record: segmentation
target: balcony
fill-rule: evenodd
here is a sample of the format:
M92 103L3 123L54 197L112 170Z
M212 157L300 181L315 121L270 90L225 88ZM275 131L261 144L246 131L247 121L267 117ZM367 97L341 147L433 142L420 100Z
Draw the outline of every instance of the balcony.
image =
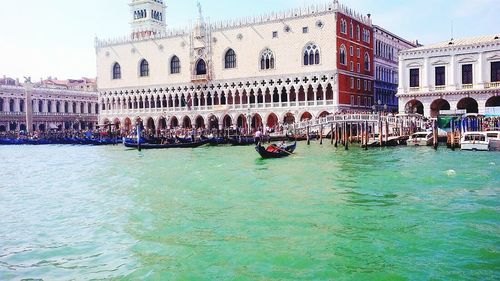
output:
M409 90L411 92L418 92L422 89L419 87L410 87Z
M486 83L485 86L486 89L493 88L500 88L500 82L498 81L494 82Z
M461 89L464 90L468 90L473 89L473 84L462 84Z
M446 90L446 86L442 85L438 86L435 86L434 90L437 91L442 91Z

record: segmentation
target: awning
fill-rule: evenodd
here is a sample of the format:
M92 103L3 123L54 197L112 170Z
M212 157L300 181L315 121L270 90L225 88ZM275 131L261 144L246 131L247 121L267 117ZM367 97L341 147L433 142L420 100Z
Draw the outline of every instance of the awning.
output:
M49 124L49 129L58 129L58 126L56 124L52 123Z

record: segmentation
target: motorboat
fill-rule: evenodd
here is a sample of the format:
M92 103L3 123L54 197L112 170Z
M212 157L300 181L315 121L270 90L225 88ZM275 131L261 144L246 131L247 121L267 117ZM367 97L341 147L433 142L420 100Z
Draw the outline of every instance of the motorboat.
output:
M489 149L489 142L488 137L486 132L465 132L462 136L462 137L460 141L461 150L483 151L488 151Z
M412 134L408 140L407 141L407 146L431 146L433 141L433 133L431 132L418 132L413 134Z
M500 131L489 131L487 132L486 132L489 144L489 150L492 151L500 151Z

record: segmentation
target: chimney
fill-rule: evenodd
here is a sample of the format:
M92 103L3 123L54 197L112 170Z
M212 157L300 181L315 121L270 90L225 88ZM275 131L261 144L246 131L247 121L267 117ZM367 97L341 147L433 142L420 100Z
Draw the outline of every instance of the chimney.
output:
M367 16L370 20L371 17L371 14L369 14L371 13L367 14Z

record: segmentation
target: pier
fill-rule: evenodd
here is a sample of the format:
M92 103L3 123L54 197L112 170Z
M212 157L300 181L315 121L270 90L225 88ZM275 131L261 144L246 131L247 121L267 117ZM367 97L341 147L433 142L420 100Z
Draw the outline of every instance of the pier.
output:
M349 144L356 141L366 148L376 146L395 146L408 139L410 135L422 129L426 129L426 122L423 117L417 114L399 115L394 116L377 113L373 114L349 114L331 115L311 120L306 120L289 125L288 130L298 134L302 133L306 134L308 145L310 141L311 130L317 130L320 144L323 144L323 138L329 136L331 144L337 146L341 144L348 150Z

